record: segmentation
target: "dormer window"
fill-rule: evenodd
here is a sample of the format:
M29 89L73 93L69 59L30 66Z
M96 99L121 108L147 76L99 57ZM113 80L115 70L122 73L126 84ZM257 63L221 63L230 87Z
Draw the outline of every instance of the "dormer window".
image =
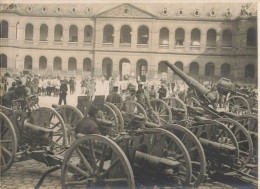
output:
M27 12L31 13L33 9L31 5L27 6L26 11L27 9Z
M194 16L198 17L199 15L200 17L200 13L199 9L195 9L197 10L194 10Z

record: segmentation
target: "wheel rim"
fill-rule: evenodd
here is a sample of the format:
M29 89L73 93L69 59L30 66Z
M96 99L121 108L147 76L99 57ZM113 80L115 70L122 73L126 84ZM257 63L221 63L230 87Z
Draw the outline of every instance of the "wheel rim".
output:
M120 111L117 106L116 106L113 104L109 102L104 103L106 104L113 109L116 114L117 118L118 118L119 130L119 131L123 131L124 129L124 120L122 115Z
M8 170L11 166L14 160L15 155L17 150L17 140L16 133L14 127L12 123L7 116L0 112L0 124L1 128L0 137L1 135L0 142L0 166L1 174Z
M144 108L138 103L134 101L130 100L125 100L122 104L120 108L120 110L126 112L127 114L138 115L142 115L144 117L144 121L146 122L148 121L148 117L146 112Z
M83 118L84 117L81 111L78 109L69 105L63 105L59 106L55 109L59 114L62 118L66 126L67 133L68 137L68 143L70 144L75 138L75 129L77 125Z
M66 126L62 118L59 113L55 110L51 108L43 107L41 107L37 109L32 111L31 115L33 119L33 123L31 123L36 125L53 129L53 134L52 141L54 145L54 150L59 152L63 150L64 148L68 143L69 142L66 129Z
M163 127L165 129L173 133L179 138L186 148L189 154L191 160L192 170L191 185L196 187L197 186L206 179L206 160L204 151L202 146L196 136L189 130L179 125L173 124L171 125L167 125Z
M149 111L148 118L148 122L154 123L158 125L161 125L161 123L159 115L154 111Z
M176 185L182 186L185 185L189 185L191 178L191 161L188 152L182 142L175 135L168 131L160 128L154 129L148 129L140 131L140 135L134 139L131 140L130 143L135 153L140 152L157 157L161 158L165 158L168 160L176 161L180 163L179 169L169 173L172 168L168 165L162 169L157 167L154 170L145 164L145 162L135 160L136 156L133 160L135 168L134 170L138 178L145 178L141 180L142 182L146 181L150 184L156 184L160 183L160 187L162 187L161 185L169 186ZM168 172L164 171L168 169ZM156 183L150 183L154 181ZM148 185L146 182L144 185Z
M166 101L171 108L173 117L173 120L182 120L187 118L187 108L184 102L178 98L174 97L170 97L172 98L167 98Z
M126 156L119 146L109 138L99 135L87 135L80 138L74 142L66 153L62 163L61 177L62 187L65 188L75 188L75 186L94 187L94 186L103 187L119 187L135 188L135 184L133 172L130 164Z
M240 115L247 114L245 113L250 113L250 108L248 103L246 99L242 97L238 96L232 96L232 97L228 99L228 100L225 104L225 111L233 113Z
M236 138L237 141L239 146L239 158L241 162L241 168L242 168L247 165L246 164L250 162L253 156L253 143L251 138L249 134L245 128L239 123L229 118L220 118L216 120L226 125L232 132Z
M100 112L102 111L99 112L97 117L103 120L109 121L112 122L112 126L111 128L103 127L102 126L101 124L100 126L104 132L104 134L110 134L108 135L113 136L117 134L118 134L119 128L118 120L116 114L111 107L106 104L104 104L104 111Z
M162 124L168 124L172 122L172 114L171 109L168 105L167 103L160 99L152 99L150 102L153 108L153 109L157 114L160 118L161 125Z
M223 124L217 121L213 120L204 120L195 123L188 128L195 134L195 135L200 141L203 147L205 153L208 166L207 169L208 173L210 176L214 176L218 171L224 172L228 172L232 170L232 166L237 164L237 162L232 160L237 160L239 157L239 147L235 137L233 133ZM231 150L225 151L221 151L216 149L216 150L209 146L205 145L202 140L205 139L211 142L215 142L219 144L223 144L233 148L236 150L230 151ZM221 157L226 157L224 158Z

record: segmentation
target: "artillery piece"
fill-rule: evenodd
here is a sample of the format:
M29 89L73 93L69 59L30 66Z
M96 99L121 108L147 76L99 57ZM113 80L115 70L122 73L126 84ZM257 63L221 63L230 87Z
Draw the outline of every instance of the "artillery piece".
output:
M240 165L240 169L233 169L237 173L246 177L252 181L256 183L256 178L252 179L253 177L245 172L245 167L254 167L251 162L258 162L254 159L256 159L257 150L256 146L257 142L256 135L256 130L257 119L255 116L243 115L237 116L239 115L229 112L218 112L209 106L214 103L215 99L213 94L209 90L192 78L177 68L177 67L166 62L167 66L168 66L178 75L194 90L195 96L190 99L191 105L186 105L181 99L174 97L167 99L168 103L171 108L174 122L182 125L188 128L193 129L191 125L196 124L198 116L203 116L212 122L215 122L211 119L214 119L220 122L226 126L234 135L238 143L240 153L239 158L243 165ZM251 134L253 130L255 133ZM236 176L238 174L232 173ZM250 127L251 131L248 129Z

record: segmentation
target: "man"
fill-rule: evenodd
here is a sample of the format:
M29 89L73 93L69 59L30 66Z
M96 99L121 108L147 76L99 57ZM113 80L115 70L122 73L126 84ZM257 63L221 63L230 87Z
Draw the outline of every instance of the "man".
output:
M14 91L16 84L16 82L13 82L12 85L8 90L9 91Z
M38 90L39 82L38 76L36 74L32 80L32 87L33 91L32 89L32 94L37 94Z
M167 92L163 84L162 84L160 89L158 91L159 95L159 99L162 99L166 97L166 94Z
M20 81L17 81L17 86L14 90L15 96L17 99L20 98L22 98L27 97L27 93L26 88L23 84L22 86L22 81L18 80Z
M59 104L60 106L63 100L64 102L65 106L66 104L66 99L68 88L67 90L67 85L64 80L61 80L60 92L59 97Z
M115 83L113 77L109 83L109 93L110 95L113 91L113 88Z
M155 99L156 97L156 92L157 94L155 87L154 89L154 85L151 86L151 91L150 89L149 94L151 99Z
M113 88L113 93L108 95L106 99L106 102L109 102L114 104L118 107L120 107L122 102L123 102L123 99L121 95L119 94L118 93L118 88L119 87L115 86Z
M75 90L75 82L72 76L69 81L70 91L71 96L74 92Z

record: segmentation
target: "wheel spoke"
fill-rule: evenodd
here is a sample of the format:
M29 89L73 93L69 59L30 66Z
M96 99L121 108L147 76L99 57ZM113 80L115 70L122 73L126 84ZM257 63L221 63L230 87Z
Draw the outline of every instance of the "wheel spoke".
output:
M50 128L53 129L57 127L60 123L60 122L56 123L57 124L50 123L54 125L54 126Z
M12 155L12 153L3 146L1 145L2 150L6 153L11 157Z
M93 170L91 166L82 153L79 148L76 148L76 151L82 161L85 166L90 172L91 174L93 171Z
M100 159L99 170L100 171L103 169L105 157L107 149L107 145L104 145L102 151L102 155Z
M95 171L96 169L97 171L96 158L93 146L93 141L89 141L90 150L92 162L93 165L92 165Z
M110 167L101 175L106 176L113 167L115 167L115 166L120 160L118 157L117 159L113 161L113 162L110 166Z
M67 163L67 165L68 167L73 169L79 173L87 178L90 177L90 174L84 171L78 167L75 166L71 164Z
M0 143L8 143L12 142L12 140L0 140Z
M1 154L1 159L4 165L6 165L6 161L4 155L3 156L2 152L0 152ZM1 166L3 166L2 164ZM1 162L0 161L0 163L1 163Z
M102 181L106 183L117 182L128 182L128 179L126 178L116 178L112 179L105 179Z

